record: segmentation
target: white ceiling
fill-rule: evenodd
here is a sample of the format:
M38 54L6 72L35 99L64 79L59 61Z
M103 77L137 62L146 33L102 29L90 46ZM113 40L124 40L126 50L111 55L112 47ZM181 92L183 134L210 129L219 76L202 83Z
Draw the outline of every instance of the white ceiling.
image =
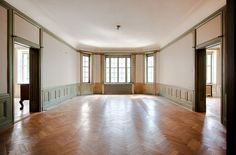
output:
M159 49L192 27L217 10L226 4L226 0L5 0L9 3L57 35L77 49L90 50L131 50L135 49L144 50ZM119 32L116 28L117 23L121 25Z

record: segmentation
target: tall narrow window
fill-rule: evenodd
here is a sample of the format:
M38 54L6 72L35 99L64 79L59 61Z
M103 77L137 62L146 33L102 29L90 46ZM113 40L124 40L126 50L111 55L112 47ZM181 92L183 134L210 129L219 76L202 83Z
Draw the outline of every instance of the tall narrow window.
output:
M105 61L105 71L106 77L105 75L106 80L104 81L109 82L110 82L110 74L111 70L110 63L110 58L106 58Z
M216 74L217 57L217 52L213 50L212 51L208 50L207 54L206 71L207 74L206 81L207 84L215 84L216 82L216 76L217 72Z
M149 83L153 83L154 81L154 56L152 55L147 55L146 58L146 68L145 66L146 70L146 77L145 75L146 79L146 82Z
M107 56L105 60L105 65L106 63L105 70L105 79L106 83L126 83L130 82L130 57L124 56L110 56L112 57Z
M111 82L114 82L112 83L117 82L118 82L118 78L117 80L118 74L118 66L117 62L118 64L117 58L111 58Z
M126 58L119 58L119 82L123 82L122 83L126 82L126 61L125 63Z
M17 54L18 58L17 63L18 68L17 71L17 82L20 84L25 84L29 83L29 50L18 50Z
M126 61L126 74L127 72L126 76L127 74L126 78L127 82L126 80L127 83L131 82L131 63L130 58L127 58Z
M207 79L206 77L207 81L206 80L207 83L208 84L212 83L212 54L211 53L207 53L207 67L206 65L207 69L206 68L207 72Z
M90 57L87 55L83 55L82 60L82 78L84 83L89 83L90 81Z

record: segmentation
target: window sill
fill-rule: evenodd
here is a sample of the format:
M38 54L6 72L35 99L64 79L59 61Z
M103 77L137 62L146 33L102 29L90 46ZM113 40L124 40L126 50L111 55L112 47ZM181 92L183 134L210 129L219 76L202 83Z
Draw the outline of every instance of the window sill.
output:
M28 84L30 83L17 83L17 85Z

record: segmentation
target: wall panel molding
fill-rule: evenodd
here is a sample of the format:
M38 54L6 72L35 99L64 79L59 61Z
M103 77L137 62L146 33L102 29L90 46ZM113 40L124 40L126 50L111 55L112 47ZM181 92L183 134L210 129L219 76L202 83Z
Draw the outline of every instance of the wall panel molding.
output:
M193 90L182 88L175 86L168 85L162 84L158 84L159 86L159 95L167 98L177 103L178 104L183 106L191 110L193 109L194 103L194 90Z
M0 126L0 131L5 128L11 125L12 123L12 115L11 113L12 109L11 98L9 94L0 94L0 123L1 121Z
M1 1L0 2L0 131L2 131L8 127L12 124L13 124L13 107L12 109L13 103L13 95L12 97L13 91L13 87L12 83L13 75L12 77L13 67L13 53L12 46L13 46L12 42L13 40L11 36L12 36L12 19L13 15L12 14L12 10L9 9L7 5Z
M74 97L78 95L79 90L78 88L78 84L71 84L69 85L58 86L56 87L43 89L42 92L42 98L43 110L47 110L49 108L58 104L60 104L59 103Z

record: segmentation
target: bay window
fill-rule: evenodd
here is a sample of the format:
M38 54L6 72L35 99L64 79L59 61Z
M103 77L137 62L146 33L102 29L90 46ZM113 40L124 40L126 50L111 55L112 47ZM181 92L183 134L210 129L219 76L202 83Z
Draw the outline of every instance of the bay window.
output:
M105 82L108 83L129 83L130 81L131 75L130 77L131 71L130 57L126 56L106 56L105 61Z

